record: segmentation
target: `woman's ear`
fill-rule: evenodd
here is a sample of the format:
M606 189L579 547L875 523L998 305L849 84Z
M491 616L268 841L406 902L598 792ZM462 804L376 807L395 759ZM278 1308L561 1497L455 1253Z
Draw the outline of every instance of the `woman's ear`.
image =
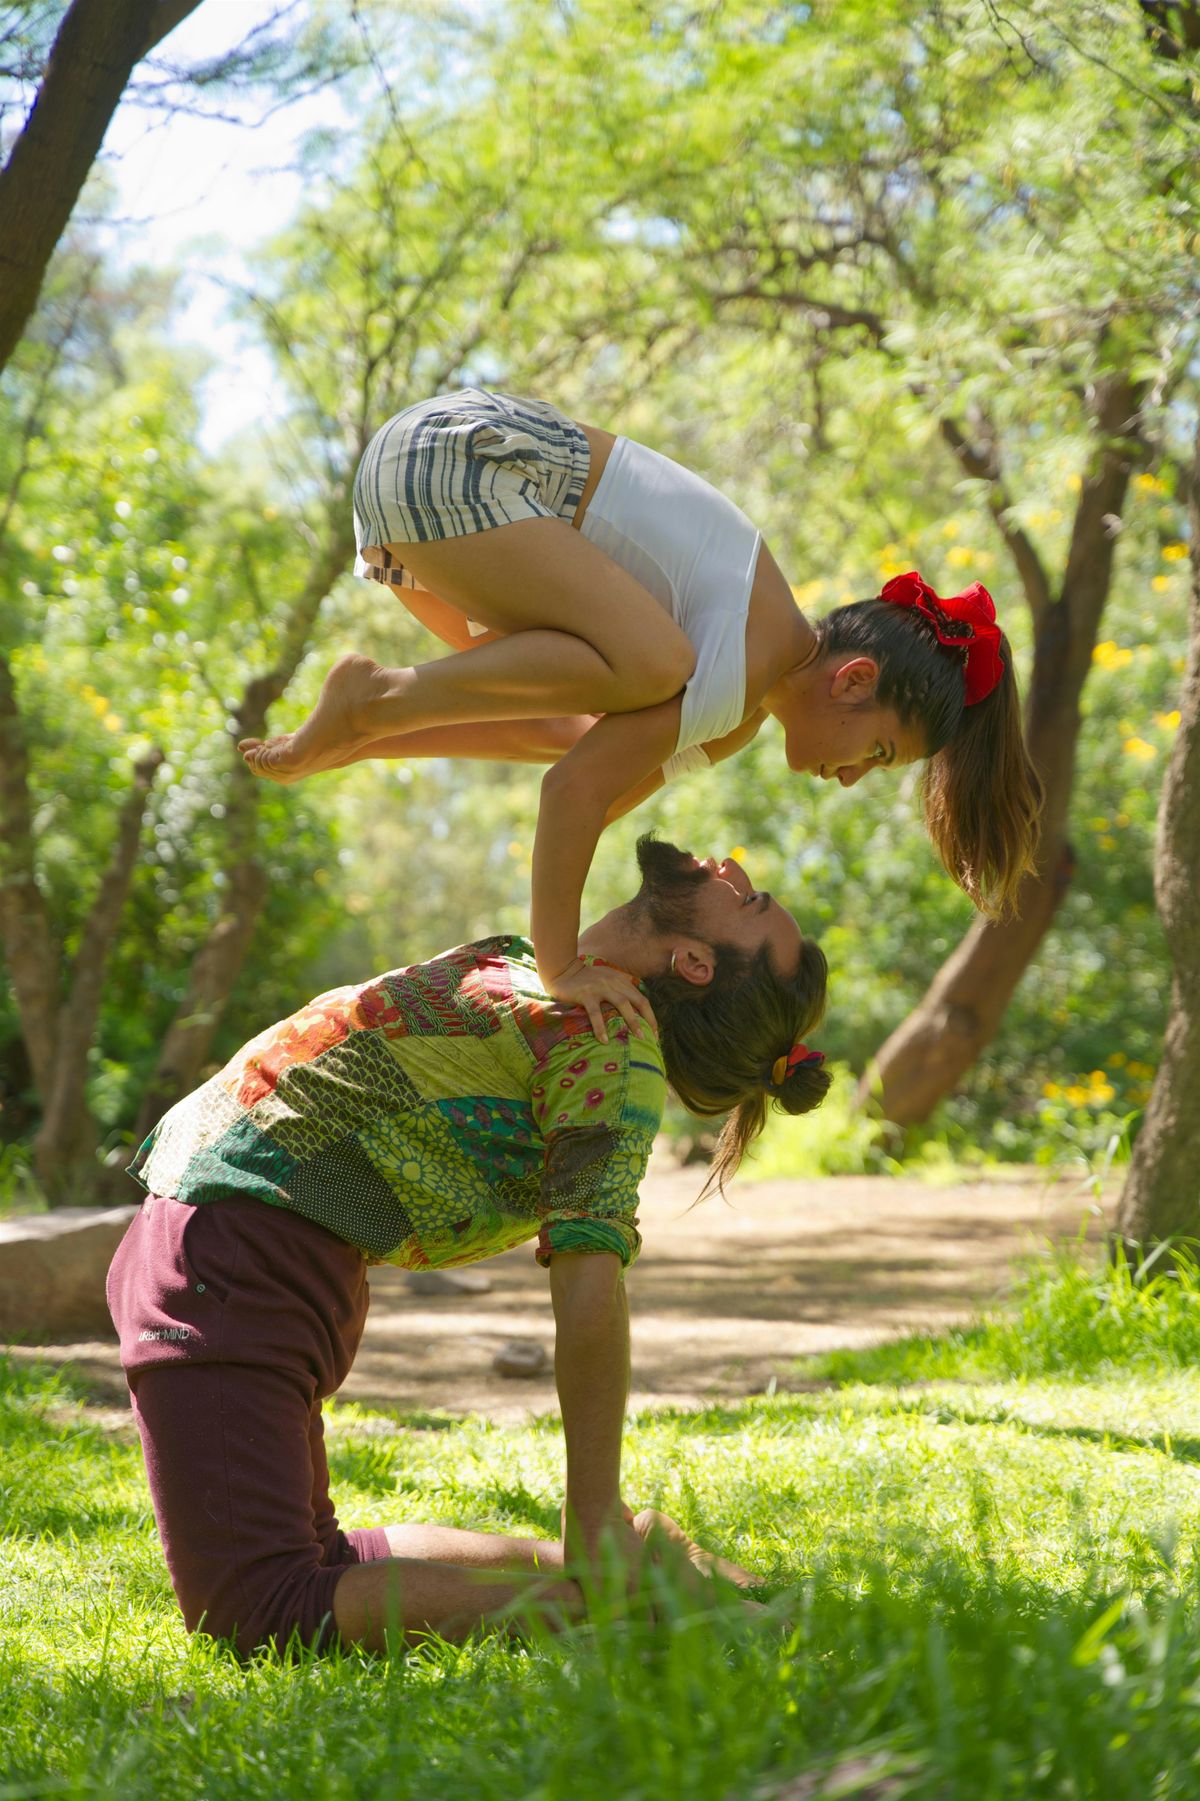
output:
M835 668L830 685L830 694L833 699L864 703L873 698L879 675L879 665L872 657L858 656L841 663Z
M709 985L715 973L715 962L711 947L698 940L684 940L673 948L670 959L670 971L687 982L700 987Z

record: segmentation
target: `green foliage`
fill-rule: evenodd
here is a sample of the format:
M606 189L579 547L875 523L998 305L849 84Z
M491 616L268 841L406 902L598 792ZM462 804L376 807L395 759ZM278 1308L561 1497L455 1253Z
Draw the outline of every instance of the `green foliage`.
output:
M1200 1263L1192 1246L1174 1242L1136 1261L1119 1246L1099 1267L1079 1250L1050 1248L1050 1254L1030 1260L1010 1307L971 1326L945 1335L915 1335L863 1351L838 1351L804 1361L805 1373L839 1382L908 1382L947 1379L1033 1378L1056 1374L1088 1379L1116 1368L1156 1373L1190 1370L1200 1358Z
M947 409L998 448L1009 509L1059 592L1086 468L1088 384L1120 362L1154 373L1150 465L1135 475L1120 527L1113 590L1086 689L1071 828L1078 863L1072 891L988 1053L908 1154L1088 1160L1136 1122L1157 1056L1166 999L1151 882L1154 812L1183 669L1186 530L1178 474L1194 411L1195 194L1188 62L1157 56L1134 0L1059 11L1041 4L771 8L753 0L704 12L618 0L555 11L523 0L470 25L434 9L417 35L387 7L365 10L389 87L349 139L313 143L304 209L262 252L243 310L273 355L287 414L280 428L207 457L194 447L201 359L164 346L168 284L113 275L83 233L62 250L35 327L0 389L1 624L29 729L40 879L69 958L102 871L133 758L154 740L167 750L93 1048L91 1099L109 1142L119 1142L218 909L229 851L230 707L246 678L277 656L307 553L346 523L342 489L364 438L394 406L463 379L529 390L673 454L731 494L760 525L803 606L820 613L915 565L943 588L979 577L992 587L1025 677L1032 633L984 482L965 479L937 430ZM359 768L259 797L269 902L218 1037L214 1060L315 990L526 920L537 771L435 763ZM671 790L605 835L586 899L592 914L629 895L633 838L649 826L704 851L746 846L753 877L787 898L830 955L832 1004L820 1043L856 1073L919 997L971 919L919 828L915 771L843 791L788 774L773 727L735 760ZM273 729L299 722L334 655L351 647L403 662L436 649L373 585L337 582ZM767 1135L763 1170L888 1167L871 1134L848 1114L849 1080L824 1116ZM25 1140L37 1117L8 990L0 992L4 1138ZM288 47L268 33L262 69L348 66L353 46L321 10Z

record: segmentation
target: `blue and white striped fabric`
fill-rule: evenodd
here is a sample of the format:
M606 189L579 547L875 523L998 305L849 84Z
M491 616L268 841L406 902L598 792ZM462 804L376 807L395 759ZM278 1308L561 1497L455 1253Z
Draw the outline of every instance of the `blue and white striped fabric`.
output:
M400 588L413 584L385 548L389 543L422 543L457 537L533 517L573 518L589 471L587 438L574 422L546 403L470 387L412 405L392 418L371 438L359 466L354 487L354 519L358 559L355 572Z

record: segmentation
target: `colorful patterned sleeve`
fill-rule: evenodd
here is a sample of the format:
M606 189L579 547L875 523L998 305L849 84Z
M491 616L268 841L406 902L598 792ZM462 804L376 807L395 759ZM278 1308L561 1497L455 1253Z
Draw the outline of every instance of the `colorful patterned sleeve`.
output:
M628 1267L642 1246L636 1218L638 1190L663 1113L666 1085L661 1053L656 1040L632 1038L623 1026L603 1046L588 1032L559 1040L536 1067L531 1095L534 1118L546 1143L539 1208L541 1224L535 1255L546 1266L555 1251L615 1252Z

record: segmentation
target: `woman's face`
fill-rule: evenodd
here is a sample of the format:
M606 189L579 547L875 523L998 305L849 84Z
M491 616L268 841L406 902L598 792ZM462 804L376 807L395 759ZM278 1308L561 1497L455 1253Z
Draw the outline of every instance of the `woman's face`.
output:
M771 708L784 726L788 767L850 788L874 769L895 769L923 760L927 750L920 730L904 724L893 708L880 706L874 698L879 668L872 658L832 656L797 680L780 703Z

